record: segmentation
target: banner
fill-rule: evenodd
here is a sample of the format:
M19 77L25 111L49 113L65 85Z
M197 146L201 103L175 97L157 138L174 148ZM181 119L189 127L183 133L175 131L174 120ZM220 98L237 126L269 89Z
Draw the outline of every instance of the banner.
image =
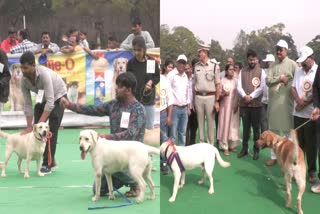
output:
M94 51L100 58L96 60L86 53L72 54L67 55L60 53L53 55L48 55L46 66L54 71L62 77L67 87L67 93L68 99L72 102L82 104L99 104L115 98L115 80L118 75L126 71L127 62L133 57L133 53L129 51L103 51L98 50ZM20 87L21 87L22 74L19 61L21 54L16 54L14 55L8 55L9 65L11 74L9 102L4 105L4 110L2 115L7 117L6 123L10 122L8 117L14 116L17 127L21 127L21 123L25 123L24 117L22 122L17 121L17 116L23 116L24 100ZM148 55L154 58L159 62L160 58L160 49L158 48L147 52ZM75 120L73 125L87 125L86 121L81 121ZM159 101L158 86L157 87L156 104ZM6 124L2 121L1 126L6 128ZM33 103L36 95L32 93ZM36 64L38 64L38 60L39 54L36 57ZM95 124L94 119L91 124Z

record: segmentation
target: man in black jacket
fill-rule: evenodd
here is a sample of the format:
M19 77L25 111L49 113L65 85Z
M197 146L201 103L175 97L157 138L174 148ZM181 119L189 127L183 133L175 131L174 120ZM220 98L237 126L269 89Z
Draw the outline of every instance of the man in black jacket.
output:
M152 58L146 55L146 44L144 38L141 36L136 36L132 42L133 51L135 56L128 62L127 67L127 72L131 72L136 77L137 83L137 87L135 92L135 96L138 101L144 105L146 112L146 129L153 129L154 121L154 116L155 108L154 110L155 100L155 86L159 83L160 79L160 71L158 63Z
M319 173L318 176L320 179L320 121L319 117L320 111L320 66L318 66L318 67L313 84L313 93L312 91L313 99L313 103L314 109L310 117L311 117L312 120L316 120L317 129L316 134L317 140L318 153L318 157L319 165L318 163L319 170L318 168ZM311 187L311 191L315 192L316 193L320 193L320 181L319 181Z
M9 84L11 76L9 70L8 63L8 59L6 54L1 48L0 51L0 115L1 113L3 108L4 102L5 104L8 100L9 92Z

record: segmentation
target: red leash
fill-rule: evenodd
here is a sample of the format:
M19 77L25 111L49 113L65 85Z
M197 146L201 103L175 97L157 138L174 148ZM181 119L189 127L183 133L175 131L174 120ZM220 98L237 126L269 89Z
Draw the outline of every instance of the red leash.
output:
M51 167L52 163L52 159L51 148L51 144L52 132L48 132L47 138L48 138L47 142L48 154L48 167Z

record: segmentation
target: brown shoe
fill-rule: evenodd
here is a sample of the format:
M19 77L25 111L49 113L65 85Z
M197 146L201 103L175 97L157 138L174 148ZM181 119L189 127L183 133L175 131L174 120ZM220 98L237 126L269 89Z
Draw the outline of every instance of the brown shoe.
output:
M238 151L237 150L236 148L229 148L229 151L234 152L234 153Z
M229 156L229 152L227 148L225 151L224 149L224 154L225 156Z
M277 160L275 159L271 159L269 160L264 164L267 166L272 166L276 164Z

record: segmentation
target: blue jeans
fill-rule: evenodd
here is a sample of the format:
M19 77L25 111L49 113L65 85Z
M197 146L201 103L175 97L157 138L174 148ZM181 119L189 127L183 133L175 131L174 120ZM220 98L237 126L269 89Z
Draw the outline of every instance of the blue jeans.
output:
M146 129L150 129L149 130L154 128L154 118L155 110L154 105L144 105L146 112Z
M186 138L186 131L188 119L187 111L187 107L183 107L175 106L173 107L172 120L172 125L170 131L170 138L174 141L176 145L180 145L185 146Z

